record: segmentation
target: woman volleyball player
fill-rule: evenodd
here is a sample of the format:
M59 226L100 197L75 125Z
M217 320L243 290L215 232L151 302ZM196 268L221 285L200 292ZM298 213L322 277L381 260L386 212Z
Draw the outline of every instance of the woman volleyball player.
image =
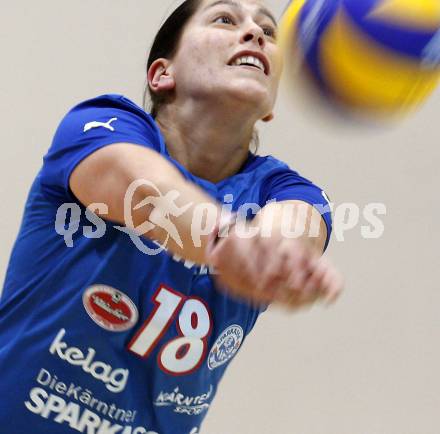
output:
M150 115L121 95L108 94L76 105L62 120L27 199L22 224L11 255L0 306L0 431L9 434L115 433L130 434L197 434L224 372L266 306L273 303L296 309L322 300L335 301L342 287L340 274L321 255L330 237L331 223L327 200L321 189L277 159L250 153L256 121L271 121L282 65L280 51L276 41L276 24L270 11L258 0L187 0L171 14L155 38L148 62L148 86L153 104ZM301 236L285 236L286 215L290 216L288 227L305 226ZM214 217L212 227L207 231L208 214ZM289 207L306 212L285 213ZM157 244L166 246L158 253Z

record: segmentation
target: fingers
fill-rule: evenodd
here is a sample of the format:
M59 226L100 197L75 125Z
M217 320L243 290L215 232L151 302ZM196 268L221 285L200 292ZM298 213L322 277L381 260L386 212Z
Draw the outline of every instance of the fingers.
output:
M290 308L295 309L300 307L309 306L319 301L323 301L328 305L336 301L342 290L343 286L343 279L341 275L326 258L320 258L312 270L307 278L303 281L301 286L290 286L285 288L287 302L286 305ZM295 274L295 269L291 272Z
M289 265L289 255L286 250L280 249L277 254L273 254L270 247L267 242L266 245L260 245L259 265L260 264L259 270L256 270L260 276L258 282L256 290L261 293L262 292L269 293L273 295L277 292L278 287L285 284L285 278Z
M304 283L302 290L303 296L303 300L306 302L310 300L315 300L323 296L325 291L323 287L324 279L329 271L329 265L326 260L321 260L314 268L308 278Z
M332 268L328 270L327 275L323 278L323 282L322 286L325 292L324 298L324 302L328 305L332 304L337 300L341 293L343 289L344 285L344 280L341 274L335 269Z
M293 300L298 300L301 295L301 289L310 273L310 260L306 252L298 245L296 249L289 243L287 246L288 257L286 261L282 283L276 289L275 299L278 303L290 305L290 304L296 302Z

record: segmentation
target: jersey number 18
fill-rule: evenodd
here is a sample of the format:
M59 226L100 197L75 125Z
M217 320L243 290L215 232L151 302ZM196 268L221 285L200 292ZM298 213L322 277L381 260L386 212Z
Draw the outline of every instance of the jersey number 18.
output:
M174 290L161 286L153 297L155 307L143 325L128 344L128 349L139 356L147 358L171 325L176 315L180 312L177 323L177 328L180 336L173 339L164 345L158 355L158 362L161 369L170 375L184 375L192 373L199 368L206 354L207 348L207 339L211 331L212 323L209 311L204 301L195 297L188 298Z

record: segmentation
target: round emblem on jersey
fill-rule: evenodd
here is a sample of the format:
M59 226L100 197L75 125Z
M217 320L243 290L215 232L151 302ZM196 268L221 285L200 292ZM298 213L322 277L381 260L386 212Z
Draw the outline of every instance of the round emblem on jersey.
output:
M86 311L95 323L107 330L115 332L120 332L125 331L133 327L136 323L138 319L138 311L135 305L128 296L116 289L106 285L101 285L97 284L90 287L85 290L83 296L83 303Z
M213 370L229 361L237 352L243 340L244 334L243 329L238 325L231 325L220 334L213 346L208 356L207 362L209 370Z

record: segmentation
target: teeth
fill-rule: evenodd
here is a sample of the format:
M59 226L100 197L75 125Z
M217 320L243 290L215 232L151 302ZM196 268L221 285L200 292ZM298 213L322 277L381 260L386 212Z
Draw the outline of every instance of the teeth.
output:
M241 57L236 59L234 63L237 67L243 64L248 64L253 65L260 69L260 70L264 71L264 65L261 60L253 56L243 56Z

